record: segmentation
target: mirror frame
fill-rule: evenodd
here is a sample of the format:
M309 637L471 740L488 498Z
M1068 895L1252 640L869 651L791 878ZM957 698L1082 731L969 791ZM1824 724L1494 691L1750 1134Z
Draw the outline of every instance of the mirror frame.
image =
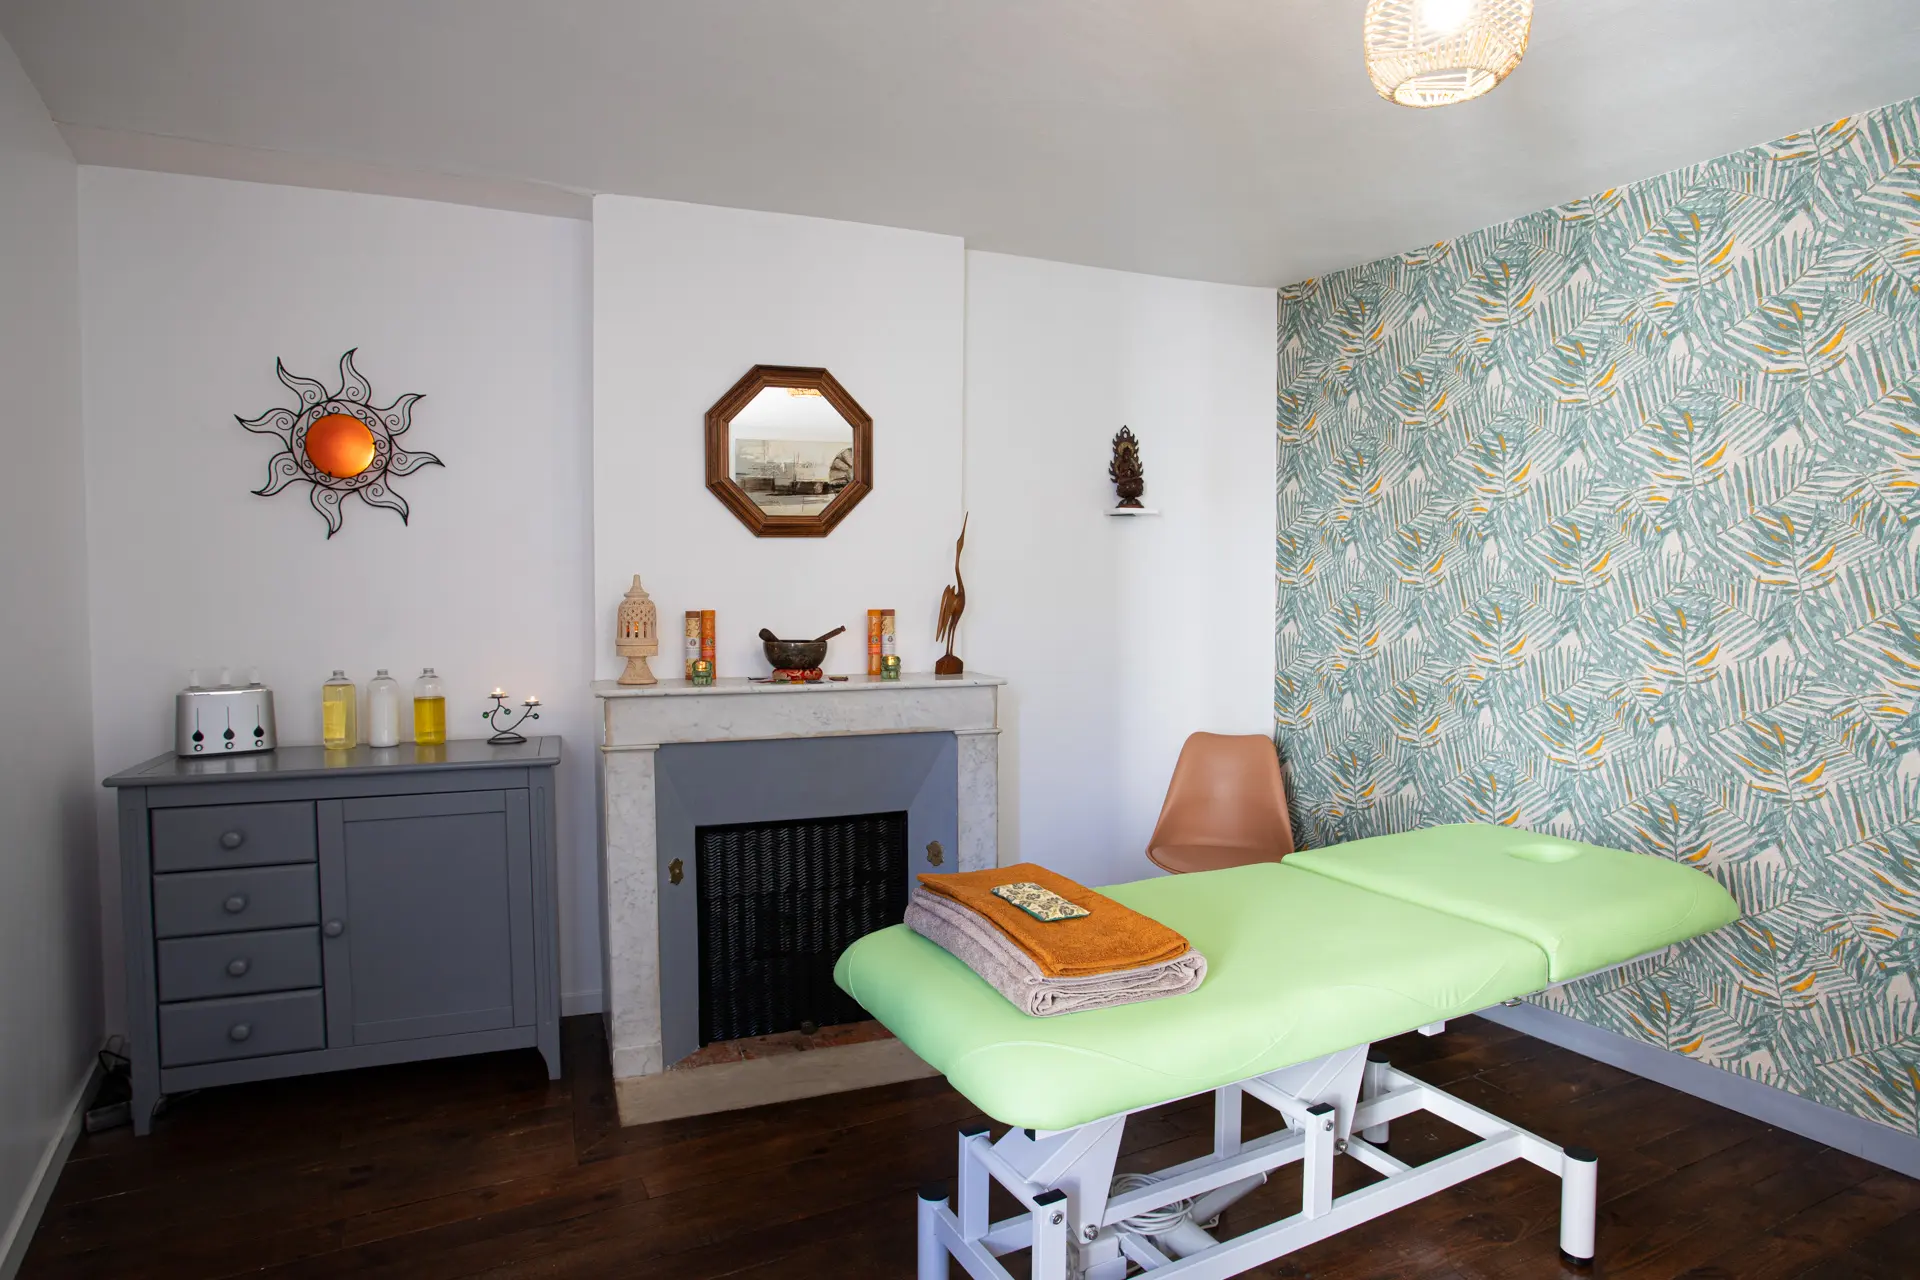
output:
M825 537L873 489L872 419L826 368L755 365L705 415L707 486L756 537ZM854 458L852 479L821 512L811 515L769 515L732 479L730 423L761 391L770 388L805 388L818 391L852 428Z

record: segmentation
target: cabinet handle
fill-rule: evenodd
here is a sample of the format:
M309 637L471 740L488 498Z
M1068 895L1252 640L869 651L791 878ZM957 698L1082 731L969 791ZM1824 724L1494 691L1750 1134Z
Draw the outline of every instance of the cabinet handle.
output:
M244 1021L230 1026L228 1033L229 1039L234 1042L243 1042L250 1038L252 1031L252 1026Z
M245 976L250 971L250 961L246 958L235 958L228 963L226 970L229 976L237 978Z
M339 938L344 932L344 924L340 919L326 921L323 931L326 937L333 938Z
M237 914L243 912L249 904L249 897L244 894L235 894L226 898L223 904L224 910L230 914Z
M222 834L219 839L221 846L228 850L237 850L245 843L245 832L238 830L231 830Z

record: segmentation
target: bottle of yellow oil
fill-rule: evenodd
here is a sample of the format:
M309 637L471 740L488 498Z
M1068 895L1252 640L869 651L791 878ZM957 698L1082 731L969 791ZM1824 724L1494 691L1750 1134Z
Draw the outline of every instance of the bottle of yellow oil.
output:
M330 750L344 750L357 746L357 691L355 686L339 668L323 686L322 709L322 729L323 745Z
M446 704L443 685L432 667L427 667L415 682L413 699L414 721L414 742L423 745L445 744L446 739Z

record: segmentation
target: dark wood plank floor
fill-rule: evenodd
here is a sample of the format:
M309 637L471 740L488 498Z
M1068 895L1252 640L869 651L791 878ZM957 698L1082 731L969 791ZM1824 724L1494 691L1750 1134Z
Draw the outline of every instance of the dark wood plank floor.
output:
M405 1277L706 1277L911 1276L915 1186L951 1176L955 1129L980 1117L939 1079L623 1131L616 1122L598 1018L565 1025L566 1080L550 1083L532 1051L213 1090L178 1101L145 1140L123 1130L80 1140L25 1262L24 1277ZM1920 1277L1920 1183L1478 1019L1462 1020L1438 1037L1391 1041L1395 1064L1555 1141L1593 1146L1600 1155L1599 1276L1701 1280ZM1315 1280L1415 1277L1455 1280L1556 1276L1557 1181L1523 1163L1502 1169L1254 1273ZM1132 1121L1123 1167L1149 1169L1200 1153L1210 1140L1209 1102L1159 1108ZM1394 1122L1394 1153L1416 1163L1466 1144L1469 1136L1435 1119ZM1298 1169L1288 1169L1227 1216L1228 1235L1283 1215L1298 1200ZM1268 1112L1249 1104L1250 1134ZM1349 1187L1372 1177L1351 1169Z

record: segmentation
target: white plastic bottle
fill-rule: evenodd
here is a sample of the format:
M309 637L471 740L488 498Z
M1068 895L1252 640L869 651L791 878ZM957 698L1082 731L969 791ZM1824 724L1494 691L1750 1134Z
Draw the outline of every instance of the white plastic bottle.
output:
M367 741L371 747L392 747L397 745L399 740L400 706L401 696L398 684L383 667L367 687L368 710Z

